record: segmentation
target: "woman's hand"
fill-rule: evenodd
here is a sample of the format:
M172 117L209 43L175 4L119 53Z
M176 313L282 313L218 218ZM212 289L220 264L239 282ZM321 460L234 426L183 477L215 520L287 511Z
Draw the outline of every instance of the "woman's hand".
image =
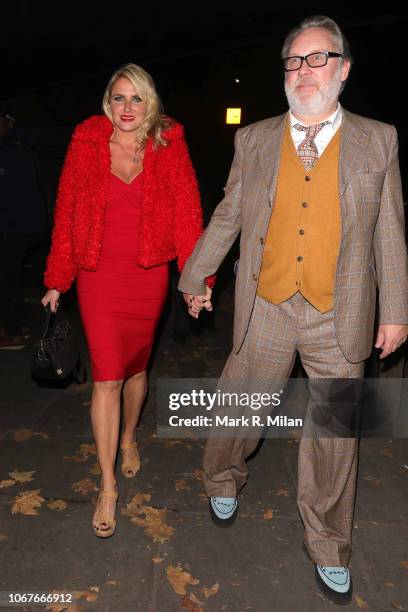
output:
M203 308L208 311L212 311L213 309L211 301L212 289L207 286L205 295L200 295L196 296L189 294L183 293L184 299L188 307L188 311L190 315L194 318L198 318L199 314Z
M55 289L51 289L46 292L40 303L45 307L49 304L50 304L50 306L51 312L55 313L58 307L60 292Z

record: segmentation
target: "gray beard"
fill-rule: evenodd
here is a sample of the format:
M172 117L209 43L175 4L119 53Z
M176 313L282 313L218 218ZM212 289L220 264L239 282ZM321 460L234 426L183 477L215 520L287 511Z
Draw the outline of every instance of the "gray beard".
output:
M285 82L285 92L290 110L291 110L294 115L303 116L319 116L330 110L337 101L339 96L342 83L340 78L341 68L331 81L324 90L320 89L316 91L315 95L306 102L302 101L299 96L294 93ZM296 85L291 86L295 87Z

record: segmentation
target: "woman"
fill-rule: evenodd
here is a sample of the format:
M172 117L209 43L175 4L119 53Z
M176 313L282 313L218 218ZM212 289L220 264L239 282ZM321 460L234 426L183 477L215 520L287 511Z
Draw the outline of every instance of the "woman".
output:
M102 475L99 496L93 519L95 535L108 538L115 530L115 513L118 494L115 475L115 461L119 439L121 390L123 386L124 424L120 442L122 453L122 473L127 477L135 476L140 467L135 431L147 389L146 369L158 320L167 294L168 280L168 262L176 257L181 270L202 231L202 216L196 179L180 125L163 115L159 98L151 76L136 64L128 64L115 72L108 83L103 100L104 116L92 116L77 127L70 143L59 186L52 245L45 275L45 284L49 289L41 301L45 307L49 302L52 311L56 311L60 293L66 291L76 277L79 306L90 352L94 384L91 405L91 418Z

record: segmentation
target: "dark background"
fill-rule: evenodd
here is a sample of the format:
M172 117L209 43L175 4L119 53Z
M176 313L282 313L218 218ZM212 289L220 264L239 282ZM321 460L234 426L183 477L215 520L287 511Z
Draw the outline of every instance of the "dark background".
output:
M116 2L107 3L85 2L54 3L17 0L2 9L0 45L2 55L0 106L9 108L17 118L21 132L39 156L52 200L68 140L75 124L92 114L100 112L101 97L110 74L121 64L130 61L140 64L153 75L167 113L184 124L192 155L208 209L214 208L220 198L232 158L235 127L224 125L226 106L243 106L243 125L286 111L280 50L285 34L304 17L315 14L325 14L336 20L349 38L355 63L341 101L344 107L352 111L396 125L399 133L401 170L406 194L408 142L404 121L407 113L405 96L406 72L406 40L408 29L408 9L391 6L367 11L354 5L337 2L293 6L285 3L265 5L261 2L235 3L231 2L157 5Z

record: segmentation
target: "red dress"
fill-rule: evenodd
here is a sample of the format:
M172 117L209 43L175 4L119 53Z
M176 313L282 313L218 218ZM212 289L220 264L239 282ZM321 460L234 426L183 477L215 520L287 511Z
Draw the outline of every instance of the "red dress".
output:
M146 369L152 346L155 330L162 311L168 288L168 263L146 269L137 265L137 258L140 217L140 208L143 186L143 171L129 185L111 173L109 195L106 209L105 228L100 261L96 271L79 270L77 277L77 288L79 307L91 358L93 381L101 381L125 379Z

